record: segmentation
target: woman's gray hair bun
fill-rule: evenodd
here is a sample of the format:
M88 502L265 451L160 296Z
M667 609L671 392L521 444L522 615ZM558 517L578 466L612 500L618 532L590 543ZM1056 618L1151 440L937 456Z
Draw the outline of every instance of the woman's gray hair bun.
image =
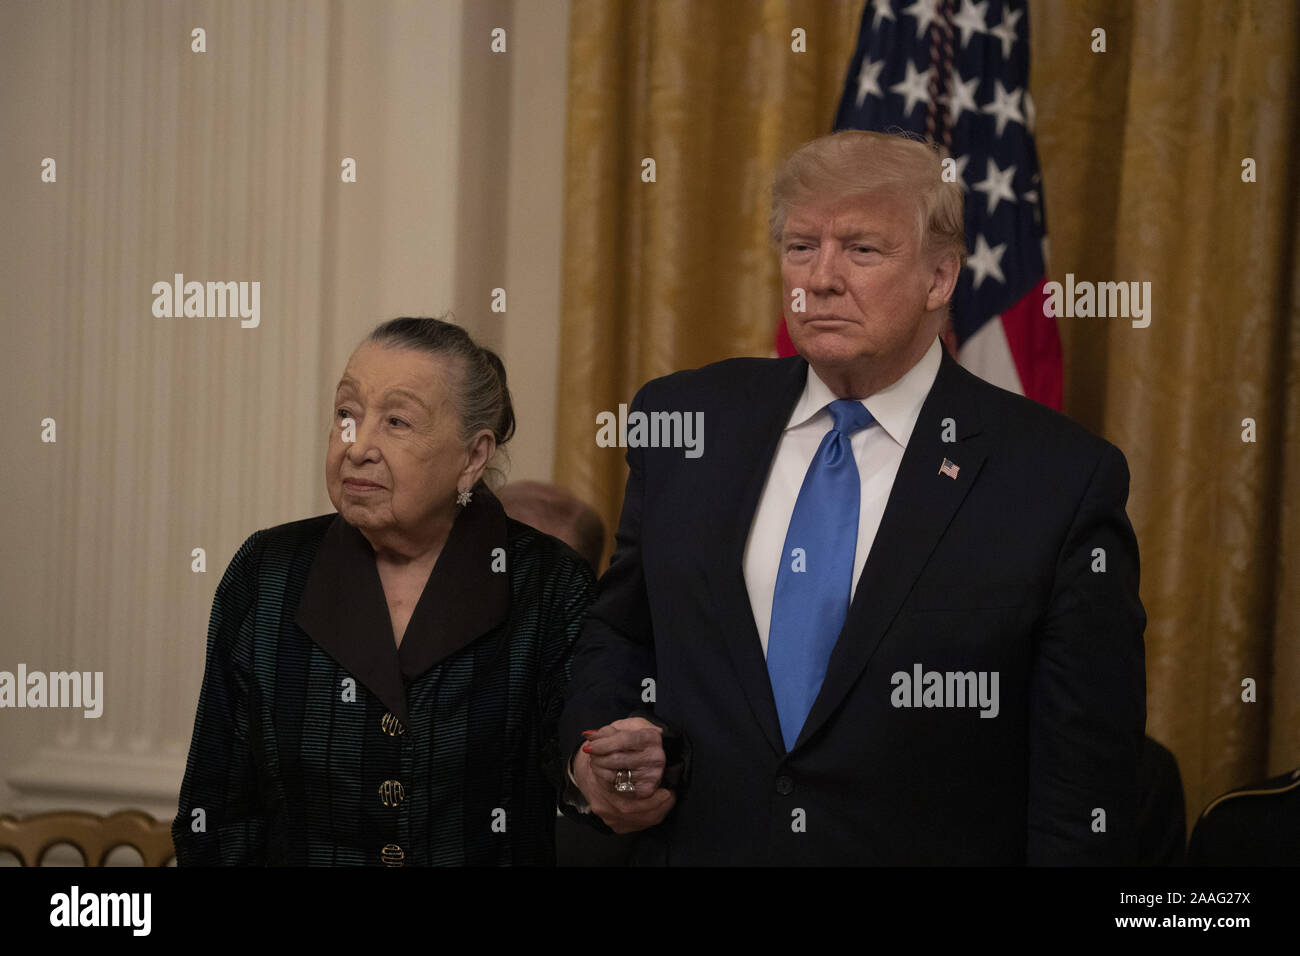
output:
M510 440L515 430L515 418L504 366L499 356L490 349L478 345L462 327L440 318L400 317L379 324L364 341L387 347L412 349L437 356L450 356L458 359L462 374L455 388L455 402L459 415L459 435L465 441L480 430L487 429L494 435L499 450ZM491 463L488 469L503 478L503 470Z

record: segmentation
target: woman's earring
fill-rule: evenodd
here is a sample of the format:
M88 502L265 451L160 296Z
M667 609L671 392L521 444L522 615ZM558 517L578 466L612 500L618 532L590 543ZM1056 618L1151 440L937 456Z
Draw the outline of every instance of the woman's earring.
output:
M472 498L472 491L463 490L459 490L457 494L457 504L462 507L468 505Z

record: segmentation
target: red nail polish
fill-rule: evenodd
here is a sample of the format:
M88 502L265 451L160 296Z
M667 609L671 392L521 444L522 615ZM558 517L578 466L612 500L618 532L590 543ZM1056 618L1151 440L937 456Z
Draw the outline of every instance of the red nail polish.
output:
M584 753L591 754L592 751L589 745L585 744L581 748Z

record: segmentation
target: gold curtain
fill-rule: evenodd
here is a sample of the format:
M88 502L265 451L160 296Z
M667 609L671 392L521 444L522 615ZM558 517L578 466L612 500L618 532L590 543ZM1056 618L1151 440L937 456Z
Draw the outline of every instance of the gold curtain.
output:
M1132 474L1129 508L1142 552L1142 599L1147 610L1148 732L1175 752L1182 772L1190 827L1203 805L1222 791L1300 765L1300 519L1290 488L1300 483L1300 197L1291 172L1300 114L1300 8L1291 0L1261 2L1091 0L1081 3L1030 0L1032 84L1048 218L1050 279L1151 282L1151 325L1140 330L1124 319L1061 318L1066 364L1066 412L1125 451ZM574 0L571 8L564 283L556 479L593 504L613 529L626 473L621 450L595 446L595 414L618 409L647 378L731 356L768 354L780 304L778 265L766 237L769 177L788 150L830 129L861 16L860 0ZM656 160L656 182L642 183L642 159ZM792 52L794 29L806 30L808 52ZM1255 160L1256 182L1242 182L1244 159ZM1244 418L1255 421L1256 442L1243 442ZM1105 30L1106 52L1091 52L1097 28ZM1257 685L1255 702L1242 701L1247 678Z
M560 390L557 408L556 480L595 506L613 534L627 471L621 449L596 447L595 415L630 401L639 385L653 377L735 355L768 353L781 305L779 274L768 240L768 184L784 152L829 130L862 11L853 3L797 3L769 0L573 0L571 8ZM806 30L808 53L792 53L794 28ZM643 159L655 160L655 182L642 182Z

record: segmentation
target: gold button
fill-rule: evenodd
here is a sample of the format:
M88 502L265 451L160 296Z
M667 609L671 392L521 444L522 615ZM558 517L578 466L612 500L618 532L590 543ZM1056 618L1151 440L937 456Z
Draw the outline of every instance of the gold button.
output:
M400 846L393 844L386 844L381 851L381 858L384 864L388 866L398 867L403 866L404 854Z
M395 715L390 712L386 712L381 719L381 727L386 734L390 736L396 736L404 733L405 729L401 722Z
M390 779L385 781L379 786L378 791L382 804L387 807L391 807L396 806L401 803L404 798L404 789L399 781Z

